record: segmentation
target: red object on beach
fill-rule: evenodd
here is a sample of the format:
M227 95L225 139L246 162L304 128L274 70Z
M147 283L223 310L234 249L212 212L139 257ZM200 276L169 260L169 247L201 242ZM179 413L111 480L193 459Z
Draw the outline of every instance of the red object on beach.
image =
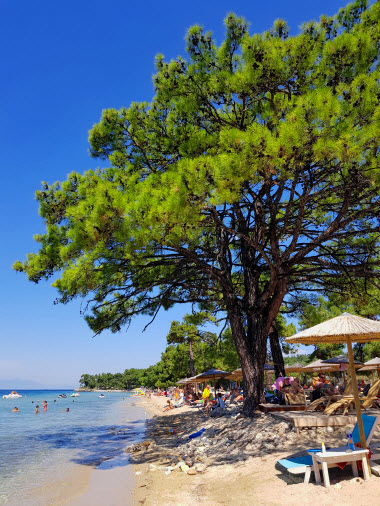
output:
M171 435L177 434L175 433L177 432L173 429L174 430L170 430L169 433Z

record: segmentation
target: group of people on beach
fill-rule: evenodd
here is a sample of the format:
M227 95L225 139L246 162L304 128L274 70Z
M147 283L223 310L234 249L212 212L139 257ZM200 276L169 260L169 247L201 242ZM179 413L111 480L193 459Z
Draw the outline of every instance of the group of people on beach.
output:
M163 410L165 412L178 408L185 405L194 406L201 405L204 409L206 416L209 416L211 411L216 408L225 409L225 402L228 398L232 402L239 402L243 400L242 392L238 388L234 388L231 392L218 392L215 400L212 391L211 385L207 384L203 391L198 392L194 389L188 388L186 391L181 388L177 388L167 389L163 395L168 396L167 404Z
M302 386L298 377L278 377L272 386L272 391L265 395L266 400L273 403L286 404L306 404L305 390L311 393L310 400L313 401L324 395L329 396L334 400L334 396L343 394L345 390L345 384L334 385L331 380L327 378L324 372L320 372L317 376L313 377L309 385L305 384ZM357 386L359 391L366 395L370 385L361 379ZM379 394L380 397L380 389Z

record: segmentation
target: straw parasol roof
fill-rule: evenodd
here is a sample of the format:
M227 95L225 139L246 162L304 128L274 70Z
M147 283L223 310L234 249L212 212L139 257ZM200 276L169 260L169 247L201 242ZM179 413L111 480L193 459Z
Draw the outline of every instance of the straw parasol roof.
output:
M324 372L333 371L338 371L339 369L339 364L327 364L325 363L321 360L317 360L305 366L301 369L305 372L316 372L320 371Z
M203 373L197 375L193 378L202 379L214 379L222 378L228 375L229 373L225 371L213 368Z
M241 380L243 376L242 373L242 369L240 368L237 369L228 374L229 375L224 377L227 379L232 380Z
M380 378L380 359L379 357L375 357L375 358L368 361L364 364L364 367L360 368L360 372L363 371L373 370L377 370L379 378Z
M366 342L374 340L380 340L380 322L375 321L346 313L343 314L285 339L286 342L291 343L313 344L323 342L333 342L346 343L347 347L352 383L356 385L356 377L352 345L352 342ZM353 390L359 431L362 448L366 448L366 443L363 424L360 401L358 391L355 387Z
M215 399L216 397L216 379L225 378L229 375L229 373L225 371L213 368L203 373L199 374L194 377L194 380L199 381L210 379L213 379L214 385L214 389Z
M360 368L360 371L376 370L380 368L380 359L379 357L375 357L375 358L368 361L364 363L364 366Z
M349 364L349 358L345 355L338 355L340 356L329 358L331 359L329 359L321 361L325 364ZM356 368L360 367L365 364L357 360L354 360L354 364Z
M243 378L242 369L243 368L239 368L235 370L228 374L229 375L224 377L227 379L232 380L240 380ZM264 364L264 371L270 371L274 370L274 366L270 364Z
M311 328L300 332L290 337L285 339L289 343L295 343L312 344L320 342L342 343L346 343L348 338L355 342L366 342L380 339L380 322L347 313L344 313L339 316L326 321Z
M180 385L182 384L186 384L188 382L188 378L183 378L176 382L176 384Z
M293 363L295 364L285 366L285 371L286 373L291 372L298 372L302 370L304 366L305 365L300 363L300 362Z

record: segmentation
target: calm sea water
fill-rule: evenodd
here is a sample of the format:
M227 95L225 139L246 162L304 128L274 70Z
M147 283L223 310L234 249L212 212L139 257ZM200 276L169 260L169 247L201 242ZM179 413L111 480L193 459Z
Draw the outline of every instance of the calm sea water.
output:
M75 464L96 467L114 459L120 458L123 448L129 444L141 440L145 425L145 412L143 408L134 406L133 399L128 393L105 393L106 398L99 398L99 392L81 392L79 397L71 397L72 391L34 390L17 390L23 397L18 399L2 399L3 395L11 392L0 390L0 504L23 504L23 496L38 486L60 477ZM43 413L42 400L47 400L48 411ZM41 413L35 415L35 408L38 403ZM66 399L57 398L61 392L67 395ZM15 406L19 407L19 412L10 412Z

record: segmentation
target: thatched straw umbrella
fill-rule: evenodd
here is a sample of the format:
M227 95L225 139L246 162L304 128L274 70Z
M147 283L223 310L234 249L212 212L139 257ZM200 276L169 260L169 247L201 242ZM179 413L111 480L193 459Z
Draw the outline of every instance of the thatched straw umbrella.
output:
M345 343L347 347L352 384L356 386L356 376L352 346L352 342L358 342L362 343L374 340L380 340L380 322L357 316L347 313L341 315L324 322L285 339L289 343L294 343L313 344L322 342ZM366 448L366 443L363 425L358 389L353 387L357 420L362 448Z
M322 372L339 371L339 365L337 364L326 364L321 360L317 360L305 366L304 366L302 370L307 373L310 372L317 372L321 371Z
M345 388L347 384L345 372L349 363L349 358L345 355L338 355L340 356L333 357L329 359L321 361L325 364L334 364L339 365L339 371L342 372L344 384ZM359 368L364 364L359 361L355 360L354 361L354 365L355 369Z
M379 357L375 357L375 358L368 361L364 363L364 366L360 368L360 372L362 371L377 370L379 378L380 378L380 359Z
M299 363L301 362L297 362L292 365L285 366L285 372L287 376L290 373L296 373L298 374L298 378L300 378L300 374L302 370L303 372L304 366L304 364Z
M227 372L213 368L203 373L199 374L194 377L194 379L196 379L199 381L210 379L213 379L214 384L214 388L215 400L216 398L216 379L224 378L230 374Z
M175 384L182 385L189 383L189 378L183 378L176 382L177 383Z
M325 364L338 364L338 365L342 364L346 364L348 365L350 363L349 358L345 355L338 355L340 356L330 358L330 359L325 360L321 361ZM364 365L363 363L357 360L354 360L354 364L355 368L358 368Z
M239 382L243 379L242 368L238 368L230 373L228 376L225 376L225 380L226 379ZM264 364L264 370L266 374L266 376L269 372L274 370L274 366L270 364ZM270 382L267 378L267 383L269 384Z
M303 370L304 364L302 364L298 362L297 362L292 365L289 365L285 366L285 371L286 373L295 372L301 372L299 371Z

